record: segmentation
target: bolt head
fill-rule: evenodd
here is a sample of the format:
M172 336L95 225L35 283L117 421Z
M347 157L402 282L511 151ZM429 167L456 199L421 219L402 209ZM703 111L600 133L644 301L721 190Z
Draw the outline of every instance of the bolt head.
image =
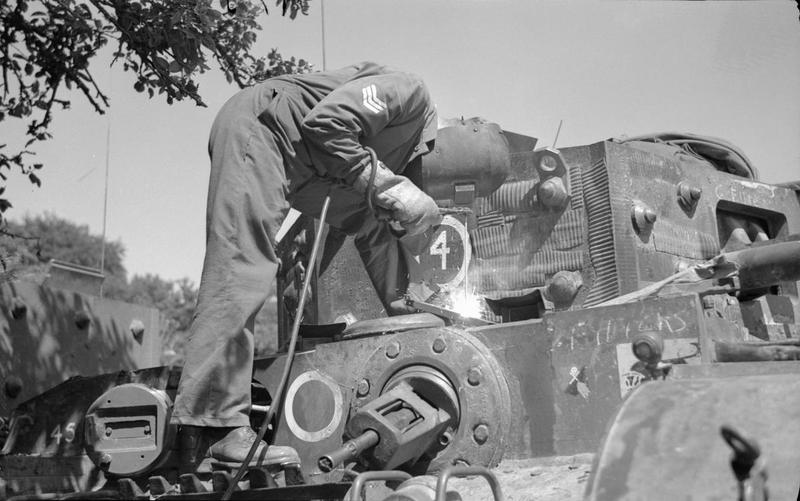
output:
M22 381L20 377L16 375L11 375L6 378L4 386L4 391L6 395L9 399L15 399L21 392L23 385Z
M632 222L636 231L639 233L643 232L648 233L651 231L653 225L657 218L656 212L646 204L641 202L637 202L633 205L631 214Z
M470 385L475 386L479 385L481 381L481 372L479 367L473 367L468 370L467 376L467 380Z
M538 189L538 195L541 203L545 206L551 208L561 208L565 206L569 196L567 192L566 188L562 179L558 177L553 177L541 183Z
M555 157L545 154L541 158L539 165L540 169L544 172L551 172L555 171L558 166L558 163Z
M395 358L399 355L401 347L399 343L395 341L389 343L386 347L386 356L391 359Z
M129 327L131 334L137 341L141 342L145 329L144 323L138 319L133 319Z
M368 380L366 379L362 379L358 382L357 387L357 395L360 397L366 396L369 393L370 389L370 384Z
M74 322L76 326L79 330L83 330L87 328L91 322L91 318L88 312L84 310L79 310L74 313Z
M18 320L25 317L27 312L27 305L19 298L16 297L12 299L11 306L11 314L14 319Z
M440 436L438 440L440 444L440 445L445 446L449 445L452 441L453 439L453 435L452 431L448 429L444 432Z
M446 345L445 341L441 338L437 338L434 342L432 348L435 353L441 353L446 349Z
M108 427L106 427L104 433L106 437L110 437L111 436L113 432L112 428Z
M489 430L487 424L478 424L473 430L473 438L478 444L482 444L486 442L489 436Z

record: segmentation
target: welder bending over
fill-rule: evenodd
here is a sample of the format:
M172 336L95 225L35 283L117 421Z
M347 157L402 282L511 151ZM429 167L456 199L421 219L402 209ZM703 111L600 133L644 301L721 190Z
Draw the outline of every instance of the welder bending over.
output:
M380 299L391 314L391 303L404 295L398 244L384 217L397 221L410 236L422 233L441 219L435 202L399 172L429 152L436 133L436 114L426 87L418 77L367 61L338 70L273 78L237 93L223 106L212 126L209 145L211 169L207 209L207 241L197 307L188 338L185 363L171 419L202 438L212 459L228 462L242 462L256 437L249 424L254 345L253 330L255 315L264 303L277 270L276 235L290 207L317 218L325 195L332 196L327 223L347 234L355 235L354 241ZM291 449L261 444L254 457L262 463L279 462ZM372 165L370 147L380 163Z

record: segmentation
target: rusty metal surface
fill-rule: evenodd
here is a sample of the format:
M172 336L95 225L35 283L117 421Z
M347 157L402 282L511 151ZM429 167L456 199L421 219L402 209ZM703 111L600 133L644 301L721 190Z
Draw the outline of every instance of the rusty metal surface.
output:
M720 436L720 426L727 423L757 441L766 461L771 499L795 499L800 489L800 411L800 378L797 373L658 382L645 385L629 397L620 409L597 456L587 492L588 500L659 499L736 499L736 480L729 464L732 452Z
M134 370L158 365L162 347L159 332L159 315L156 309L86 295L72 291L55 289L20 281L1 284L0 289L0 351L0 370L5 380L14 375L23 383L20 393L13 399L0 390L0 416L7 416L17 404L43 392L72 376L101 374L121 370ZM134 320L139 320L144 326L144 333L138 340L129 329ZM12 313L12 306L17 301L25 305L26 311L17 319ZM76 320L88 320L83 329Z

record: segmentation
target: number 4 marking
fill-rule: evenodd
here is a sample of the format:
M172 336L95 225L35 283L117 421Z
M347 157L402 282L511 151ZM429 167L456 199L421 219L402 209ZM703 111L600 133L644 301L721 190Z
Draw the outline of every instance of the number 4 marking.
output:
M429 252L431 256L440 255L442 263L441 267L442 271L447 269L447 255L451 252L447 245L446 231L441 231L431 246Z
M61 442L62 434L60 425L57 425L53 431L50 435L51 437L56 439L57 444Z

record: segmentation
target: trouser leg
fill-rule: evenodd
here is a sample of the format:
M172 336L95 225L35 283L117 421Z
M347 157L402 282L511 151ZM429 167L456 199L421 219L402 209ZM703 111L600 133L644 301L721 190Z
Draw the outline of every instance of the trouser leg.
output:
M265 302L278 265L274 237L289 208L285 196L286 181L282 161L271 134L253 115L254 99L252 92L242 91L225 104L213 126L210 140L211 168L207 212L207 243L196 312L191 325L186 350L186 358L173 412L173 421L181 424L223 427L249 425L250 393L254 350L253 327L255 314Z
M355 237L354 243L359 253L368 275L386 311L391 314L391 303L403 297L407 289L408 283L406 260L398 240L390 231L388 225L371 217L364 224Z

